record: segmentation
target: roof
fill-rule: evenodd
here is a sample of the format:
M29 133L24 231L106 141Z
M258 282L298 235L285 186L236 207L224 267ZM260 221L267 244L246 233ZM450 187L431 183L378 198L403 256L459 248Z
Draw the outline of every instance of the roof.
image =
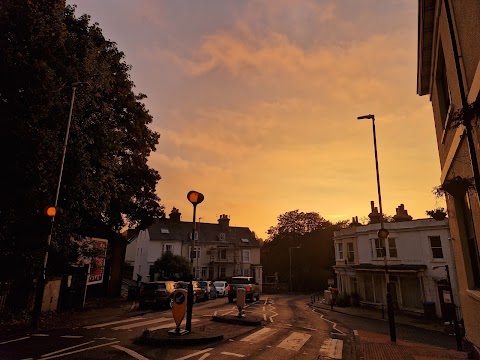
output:
M431 70L432 66L432 52L434 28L434 16L436 1L434 0L419 0L418 17L418 37L417 72L417 95L425 95L430 93Z
M217 223L197 223L198 240L196 239L198 244L207 244L214 243L219 245L224 244L236 244L240 247L260 247L260 244L248 227L235 227L229 226L225 227ZM157 221L152 225L148 229L151 241L190 241L192 230L192 222L173 221L169 219L162 219Z

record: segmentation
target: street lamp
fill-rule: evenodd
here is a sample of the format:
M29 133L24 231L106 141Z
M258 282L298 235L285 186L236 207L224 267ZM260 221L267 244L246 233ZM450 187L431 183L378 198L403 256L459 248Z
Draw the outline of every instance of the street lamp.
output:
M387 310L389 324L390 336L392 342L396 342L396 332L392 296L390 286L388 268L386 248L386 240L389 234L388 230L384 228L384 223L381 194L380 183L378 160L376 136L375 123L375 118L373 114L366 115L357 117L358 120L367 119L371 119L372 123L374 146L375 163L376 169L377 190L379 203L380 217L380 229L377 234L377 235L383 245L384 255L385 278L386 284Z
M451 280L450 276L449 267L448 265L439 265L437 266L432 266L432 270L443 267L445 268L447 276L447 280L449 289L450 297L452 312L454 330L456 339L457 346L457 350L462 351L462 337L460 332L459 325L457 320L456 307L454 300Z
M32 321L31 325L34 330L38 327L38 320L40 315L44 292L44 288L46 284L46 274L49 252L49 248L51 243L54 224L58 206L58 201L64 166L65 159L69 136L71 122L75 98L76 88L80 85L91 85L87 82L76 82L71 84L72 88L72 94L65 138L61 163L55 198L54 207L55 211L47 212L47 215L51 217L51 221L49 231L47 238L47 244L44 257L42 272L37 283L37 289L33 311L32 316ZM47 208L52 210L52 207Z
M290 291L293 292L292 272L292 254L291 256L292 251L290 250L294 249L298 249L302 247L301 246L297 246L295 247L289 247L289 251L290 269Z
M186 326L186 330L191 333L191 323L192 317L193 299L194 295L193 290L193 280L194 276L193 271L193 252L194 250L197 257L198 255L195 250L195 239L196 217L196 206L201 203L204 199L204 195L196 191L190 191L187 195L187 199L192 203L193 207L193 218L192 225L193 223L192 232L192 245L190 253L190 270L191 274L190 283L188 284L187 303Z

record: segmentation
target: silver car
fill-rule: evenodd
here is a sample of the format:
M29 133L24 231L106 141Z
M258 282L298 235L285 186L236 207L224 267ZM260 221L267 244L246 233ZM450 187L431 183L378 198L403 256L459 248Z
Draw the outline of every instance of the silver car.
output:
M225 281L216 281L213 283L217 291L218 296L219 296L223 297L227 295L227 291L228 283Z

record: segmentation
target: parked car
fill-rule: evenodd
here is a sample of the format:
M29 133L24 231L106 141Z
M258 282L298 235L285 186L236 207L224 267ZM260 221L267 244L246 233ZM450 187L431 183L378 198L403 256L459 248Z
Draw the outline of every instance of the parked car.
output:
M140 291L139 298L139 308L143 308L148 305L155 306L167 306L172 307L173 305L172 294L175 289L175 281L155 281L157 282L146 283Z
M205 290L205 300L212 299L216 299L218 295L215 287L212 281L199 281L200 286Z
M197 280L192 282L193 286L193 290L194 294L193 303L200 301L205 299L205 291L200 285ZM188 291L188 288L189 282L185 281L178 281L176 284L176 288L179 288L184 289Z
M229 302L233 302L236 297L237 289L240 288L244 288L246 291L246 300L252 301L252 303L255 298L258 302L260 299L260 295L261 291L259 285L253 277L239 276L235 277L232 277L227 288L228 292L228 298Z
M217 295L223 297L226 295L227 295L227 291L228 283L225 281L216 281L213 283L216 289L217 293Z

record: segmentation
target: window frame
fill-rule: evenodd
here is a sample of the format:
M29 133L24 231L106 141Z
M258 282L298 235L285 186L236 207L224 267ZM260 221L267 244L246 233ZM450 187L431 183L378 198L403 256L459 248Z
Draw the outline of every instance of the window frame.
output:
M441 238L441 236L437 235L433 236L429 236L428 238L429 238L430 249L433 261L434 260L441 260L445 259L443 249ZM439 244L439 246L438 247L437 243L435 247L431 240L438 240ZM441 252L441 257L435 256L436 250Z
M345 259L344 256L343 246L343 242L337 242L336 245L336 260L343 261Z
M250 249L243 249L242 252L242 262L245 263L250 263L250 258L251 260L250 254L251 256L250 251ZM247 254L248 254L248 256L244 256Z

